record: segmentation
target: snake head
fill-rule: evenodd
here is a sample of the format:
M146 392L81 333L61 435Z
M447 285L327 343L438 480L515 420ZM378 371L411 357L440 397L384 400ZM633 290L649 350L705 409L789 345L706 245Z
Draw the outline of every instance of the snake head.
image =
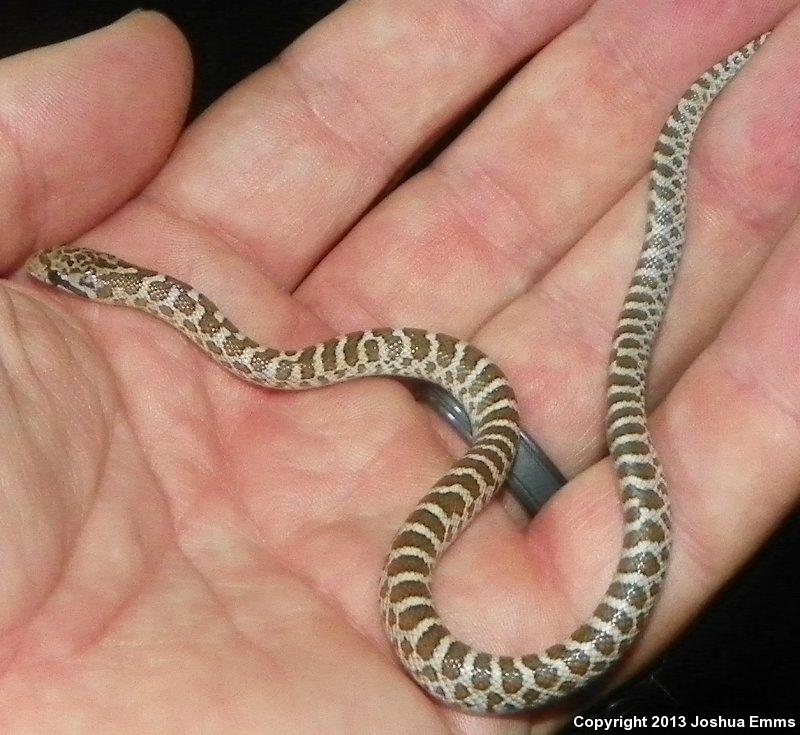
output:
M66 246L38 252L26 262L26 269L29 275L42 282L73 294L94 300L105 300L120 304L130 297L130 275L138 270L115 256L86 249Z

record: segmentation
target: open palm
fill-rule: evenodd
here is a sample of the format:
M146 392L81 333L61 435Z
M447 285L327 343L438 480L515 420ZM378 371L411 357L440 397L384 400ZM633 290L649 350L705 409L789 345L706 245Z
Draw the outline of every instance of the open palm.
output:
M3 465L0 469L0 728L3 732L348 733L521 732L527 721L469 717L438 707L407 679L382 636L376 584L393 530L448 465L459 445L394 381L372 380L297 394L268 392L235 380L166 326L135 312L94 305L27 282L19 267L32 250L74 240L189 281L214 299L233 321L264 344L294 349L353 328L413 325L469 338L495 358L516 386L526 427L573 480L528 527L499 503L493 504L446 557L436 581L441 610L456 634L485 649L521 652L553 644L591 611L609 579L620 547L620 511L602 440L605 367L611 334L641 239L650 146L675 100L703 68L778 21L795 3L779 0L757 28L743 2L720 23L713 7L655 3L644 14L639 4L571 2L448 3L441 7L353 0L309 32L272 64L240 84L179 137L190 88L190 64L182 37L167 20L142 12L88 37L0 62L1 255L9 280L0 291ZM798 88L780 90L776 68L792 64L797 14L791 15L710 113L699 137L692 178L691 243L653 371L654 429L674 495L676 546L667 589L646 634L621 673L640 666L668 643L795 503L800 468L798 350L799 235L789 228L800 202L800 160L791 134L800 116ZM432 164L387 195L415 159L506 75L539 49L476 119Z

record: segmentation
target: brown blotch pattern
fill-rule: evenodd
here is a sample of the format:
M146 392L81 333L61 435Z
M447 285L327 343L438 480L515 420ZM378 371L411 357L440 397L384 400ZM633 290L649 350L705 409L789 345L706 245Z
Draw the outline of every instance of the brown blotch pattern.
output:
M545 665L540 665L533 671L534 680L539 687L546 690L556 687L559 683L560 679L557 673L553 667Z
M194 313L197 304L194 299L190 296L185 291L181 290L179 294L173 299L174 308L181 313L188 316Z
M254 348L259 346L251 339L246 337L240 338L231 334L223 341L223 349L228 356L235 357L239 357L249 348Z
M634 419L642 418L641 413L635 406L624 406L623 407L614 409L611 413L608 414L608 423L612 424L620 419ZM617 432L617 429L613 430Z
M417 597L430 598L430 591L424 582L416 580L405 580L394 585L389 593L389 598L390 602L395 603L399 602L409 597Z
M464 500L460 494L453 492L437 492L432 500L450 517L462 515L466 506Z
M613 621L615 613L615 610L605 603L601 603L596 609L594 613L596 617L597 617L604 622L609 623Z
M421 675L425 678L431 681L436 681L437 677L437 674L434 668L430 665L425 665L421 671ZM438 695L442 691L441 689L436 689Z
M469 454L475 457L481 457L485 458L487 463L495 467L500 468L506 464L510 456L510 449L504 442L487 440L481 440L480 445L474 445Z
M631 439L627 441L614 445L612 449L612 454L618 458L624 455L637 455L642 456L650 454L650 446L644 442Z
M166 282L159 280L155 280L148 283L147 288L147 295L150 300L157 302L164 300L168 295L172 287Z
M478 407L480 411L489 407L496 402L513 399L513 394L510 388L507 384L501 384L483 396Z
M403 333L408 337L413 359L421 362L427 358L431 351L431 344L426 334L423 330L415 329L402 329ZM432 365L427 369L432 372L431 368L436 366Z
M486 697L486 701L487 709L491 711L503 702L503 698L498 694L494 692L489 692Z
M600 633L592 641L593 645L599 652L605 656L611 656L615 650L615 644L613 639L608 634ZM603 669L606 668L604 664Z
M521 672L516 667L512 658L506 656L502 656L497 660L502 673L502 686L504 691L508 694L515 694L523 687L523 680Z
M502 448L505 454L509 452L509 445L516 446L518 439L518 431L514 428L501 424L487 424L481 431L481 444L485 441L491 442Z
M251 363L254 369L259 372L266 372L269 368L271 364L280 354L277 350L271 349L262 349L254 353L251 359Z
M375 339L369 338L364 341L363 346L366 358L371 362L377 362L379 359L379 347L378 343Z
M394 333L392 329L372 329L373 335L383 341L385 349L388 354L390 362L397 360L402 353L404 348L404 343L402 338Z
M644 435L646 431L644 423L634 421L617 425L609 434L609 438L613 441L627 435ZM624 417L628 418L631 416L629 412L622 410L614 413L622 414L618 418ZM615 417L613 415L609 417L609 422L615 421Z
M290 361L284 360L279 363L275 371L275 378L280 381L288 381L291 377L294 363Z
M664 499L656 492L649 488L640 488L630 484L626 484L624 488L624 494L629 497L637 500L643 507L655 510L663 509L664 503Z
M448 633L446 629L440 624L436 623L427 629L420 637L416 645L417 654L424 660L430 660L435 650Z
M427 575L430 571L430 566L425 560L418 556L408 555L404 555L394 558L387 567L386 574L388 577L407 572L416 573Z
M640 384L640 378L634 374L633 376L616 372L615 372L612 379L615 385L615 386L634 387L638 387Z
M222 323L214 317L212 312L204 311L198 323L199 330L204 334L213 335L217 333L222 327Z
M630 335L646 337L648 334L647 328L642 325L632 324L623 324L615 330L614 336L615 340L623 335Z
M609 393L607 401L610 408L619 402L626 401L638 401L640 395L636 392L626 388L619 388L612 382L609 387Z
M578 676L583 676L589 670L590 662L588 655L579 651L572 651L566 661L567 665L572 673Z
M626 475L630 476L634 476L642 480L653 480L656 476L656 471L652 464L646 461L640 462L636 462L626 461L622 466Z
M424 604L419 604L411 607L401 612L397 617L397 624L400 629L404 631L410 631L414 629L423 621L430 618L435 618L436 614L434 610L430 605Z
M468 474L459 474L447 473L437 484L436 488L439 493L448 488L457 487L461 487L467 490L473 498L477 497L481 492L481 488L475 478Z
M352 368L358 361L358 347L362 334L363 333L355 333L347 335L343 347L343 352L345 363Z
M469 647L459 641L454 641L449 647L444 657L442 665L442 671L445 677L451 680L455 680L460 676L466 655L469 651Z
M492 477L490 472L484 461L480 460L468 455L458 463L458 467L466 469L470 469L478 473L482 481L487 484L492 483Z
M335 369L337 363L336 346L338 344L338 340L330 340L324 343L321 354L321 360L324 371L331 371Z
M528 707L534 707L541 696L540 692L534 689L528 689L523 695L523 700Z
M474 660L473 666L472 685L476 690L484 691L491 686L491 655L484 653L479 653Z
M440 367L447 367L452 364L455 357L458 340L446 335L439 334L437 337L437 361Z
M407 529L398 535L393 542L392 548L397 549L405 547L414 547L422 550L432 556L435 556L436 550L428 537L414 530Z
M508 406L501 406L485 414L483 421L484 425L487 425L497 421L509 421L515 424L519 421L519 416L518 411L512 407ZM516 436L517 432L507 427L507 431L511 432ZM492 427L492 432L497 431L500 427Z
M301 379L308 380L313 378L316 373L316 368L314 364L314 359L317 352L316 346L304 348L296 358L296 362L300 369L300 375Z
M599 632L589 624L584 624L573 633L571 637L575 642L582 643L588 643L594 640L595 637L599 635Z
M445 532L445 528L440 519L431 511L424 508L418 508L407 518L407 523L418 523L423 525L436 535L440 540L444 538Z
M639 360L627 355L618 355L615 359L615 363L620 369L638 370L640 365L639 364Z

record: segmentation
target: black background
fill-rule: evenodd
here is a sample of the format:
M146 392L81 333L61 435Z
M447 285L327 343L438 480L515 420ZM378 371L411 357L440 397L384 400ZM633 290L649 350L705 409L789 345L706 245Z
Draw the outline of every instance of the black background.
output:
M800 716L800 514L796 513L753 562L709 607L683 639L644 676L592 708L588 715L599 716L670 714L725 716ZM341 3L336 0L291 0L255 3L189 2L149 2L147 7L167 13L189 38L195 59L197 79L191 115L195 116L233 84L271 59L302 32ZM135 3L120 1L82 3L35 0L0 0L0 55L4 56L87 32L108 23L136 7Z

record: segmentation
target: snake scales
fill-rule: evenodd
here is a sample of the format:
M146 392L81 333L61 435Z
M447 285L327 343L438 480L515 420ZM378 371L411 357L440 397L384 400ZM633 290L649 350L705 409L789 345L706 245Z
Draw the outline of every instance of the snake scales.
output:
M765 41L765 33L704 73L683 96L662 130L653 155L645 242L614 335L608 383L607 436L623 499L624 537L620 561L607 591L589 619L562 642L534 655L511 657L479 652L454 637L438 616L431 595L431 576L441 554L500 488L514 458L519 433L517 405L512 390L501 371L477 349L452 337L413 329L375 329L347 335L298 351L281 351L261 346L238 330L204 294L174 278L126 263L114 256L80 248L64 247L38 253L28 263L28 271L39 280L88 298L143 310L169 323L226 368L246 380L272 388L293 390L318 387L364 376L405 376L439 383L463 404L473 425L474 440L466 455L425 495L394 537L381 581L380 596L387 633L405 667L424 689L444 702L475 711L510 712L535 709L561 699L605 673L631 644L653 607L665 574L671 542L668 500L660 463L650 440L645 411L645 385L652 344L662 320L684 243L687 165L690 145L701 117L714 98Z

